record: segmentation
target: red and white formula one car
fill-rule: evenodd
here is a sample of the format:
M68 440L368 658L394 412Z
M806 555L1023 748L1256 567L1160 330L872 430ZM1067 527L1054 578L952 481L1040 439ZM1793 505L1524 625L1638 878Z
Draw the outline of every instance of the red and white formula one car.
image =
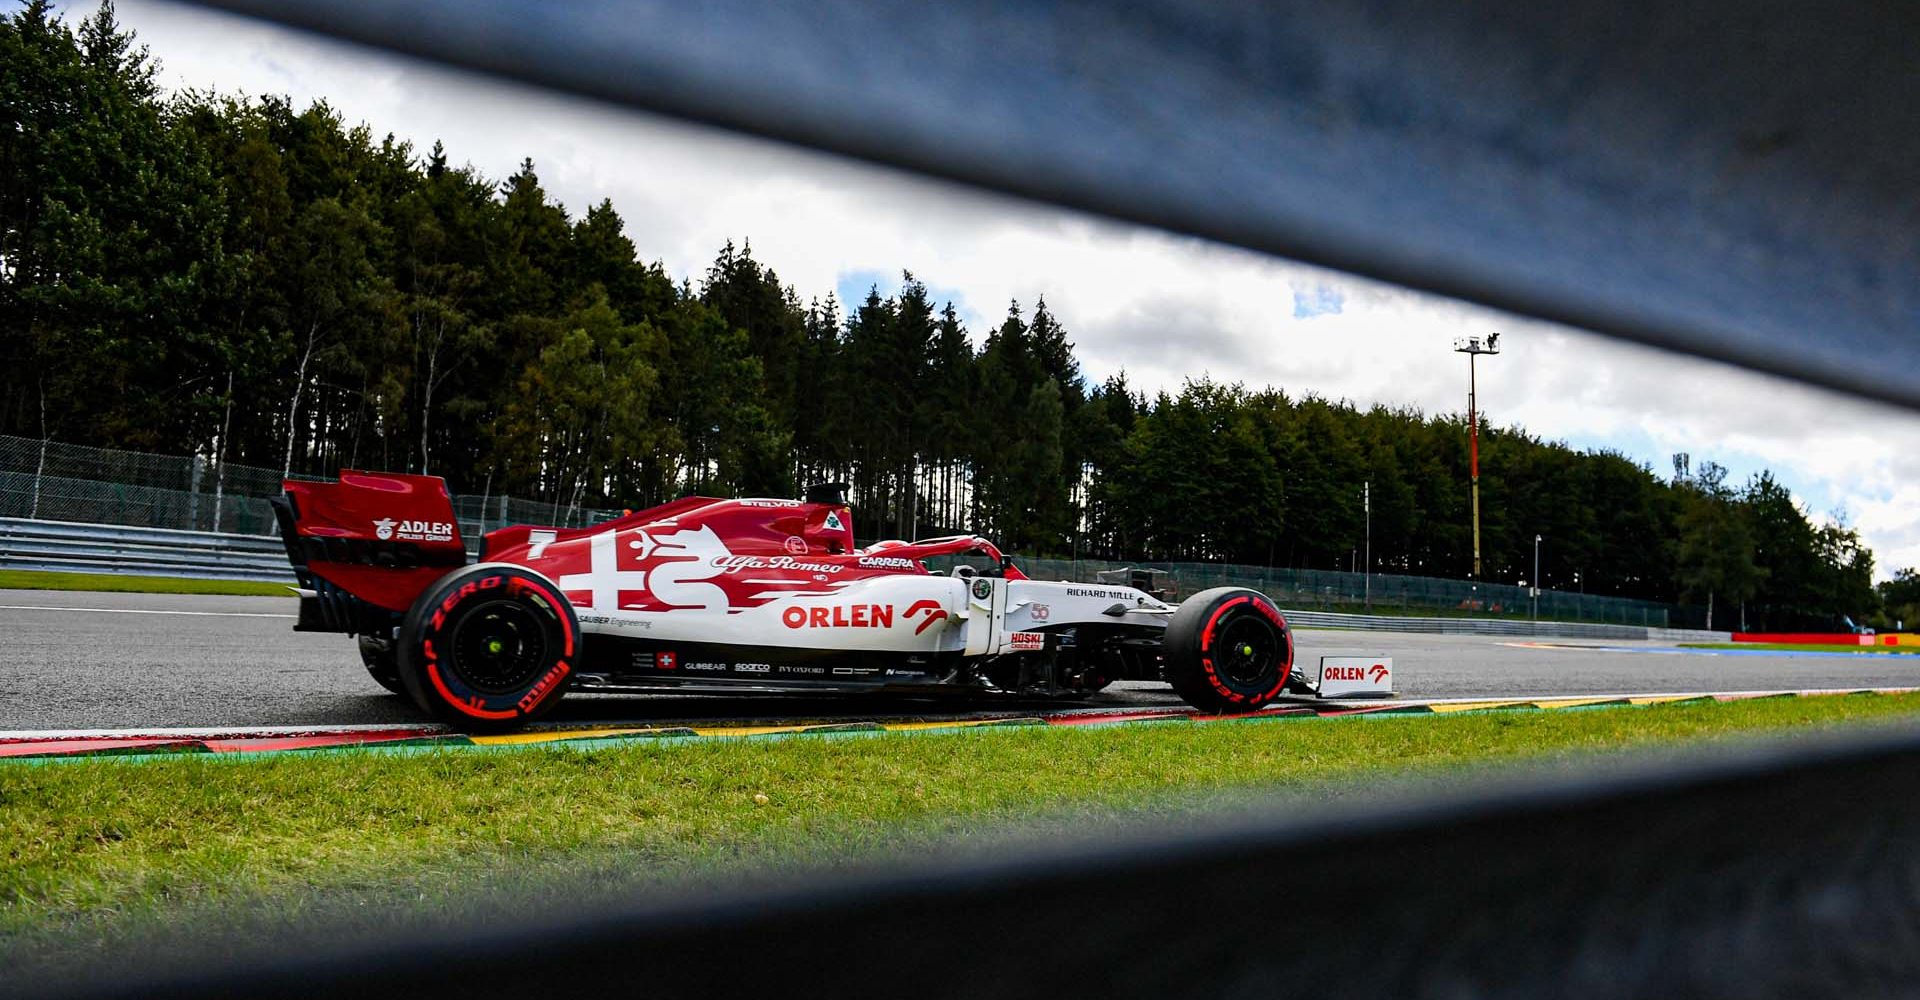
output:
M1279 696L1293 672L1292 634L1277 608L1259 592L1229 587L1205 591L1175 607L1133 587L1032 581L983 537L963 536L856 547L843 484L813 487L805 500L686 498L584 529L511 526L487 533L471 565L443 481L436 477L348 472L330 483L288 481L274 508L302 593L296 630L358 635L363 660L375 680L457 727L488 732L518 727L547 713L567 691L955 691L1033 695L1087 695L1116 680L1164 681L1202 711L1251 711ZM985 555L989 570L957 565L949 576L929 572L922 560L947 555Z

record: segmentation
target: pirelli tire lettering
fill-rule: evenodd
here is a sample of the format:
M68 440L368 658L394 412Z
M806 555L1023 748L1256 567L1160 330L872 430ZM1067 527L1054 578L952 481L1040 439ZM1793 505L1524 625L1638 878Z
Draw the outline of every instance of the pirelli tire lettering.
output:
M571 682L579 654L580 632L573 610L553 583L536 572L509 564L481 563L447 575L420 595L403 623L399 637L400 681L414 701L436 716L463 729L479 731L515 729L549 712Z
M1281 695L1291 674L1294 653L1290 629L1277 608L1263 595L1253 590L1227 587L1204 591L1181 603L1168 626L1162 649L1165 678L1185 700L1204 711L1222 713L1255 711Z

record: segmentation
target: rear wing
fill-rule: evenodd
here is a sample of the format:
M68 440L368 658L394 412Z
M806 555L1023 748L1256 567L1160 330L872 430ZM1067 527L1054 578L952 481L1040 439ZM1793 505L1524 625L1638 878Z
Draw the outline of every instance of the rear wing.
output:
M284 481L283 495L271 501L291 565L300 583L302 601L296 630L380 634L390 631L420 593L446 573L468 562L465 548L444 480L436 477L347 470L335 482Z

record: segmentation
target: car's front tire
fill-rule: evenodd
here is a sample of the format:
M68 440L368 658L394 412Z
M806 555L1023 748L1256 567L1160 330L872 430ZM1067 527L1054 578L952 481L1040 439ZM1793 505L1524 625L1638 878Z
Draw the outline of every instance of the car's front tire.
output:
M1181 604L1170 621L1163 641L1162 653L1164 677L1184 700L1202 711L1211 713L1248 712L1260 709L1282 693L1292 671L1293 649L1290 629L1274 604L1260 592L1242 588L1222 587L1201 592Z
M467 731L496 732L518 728L548 713L564 694L574 675L581 637L573 609L553 583L532 570L503 563L481 563L449 574L420 595L407 615L399 636L399 676L409 695L425 709L447 724Z

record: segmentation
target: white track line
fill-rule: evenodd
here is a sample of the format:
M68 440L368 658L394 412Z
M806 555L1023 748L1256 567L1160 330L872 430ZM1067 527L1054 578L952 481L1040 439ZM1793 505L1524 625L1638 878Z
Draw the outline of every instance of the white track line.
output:
M0 605L0 610L58 611L66 612L109 613L222 617L297 618L294 614L274 613L215 612L181 610L67 607L63 606Z

